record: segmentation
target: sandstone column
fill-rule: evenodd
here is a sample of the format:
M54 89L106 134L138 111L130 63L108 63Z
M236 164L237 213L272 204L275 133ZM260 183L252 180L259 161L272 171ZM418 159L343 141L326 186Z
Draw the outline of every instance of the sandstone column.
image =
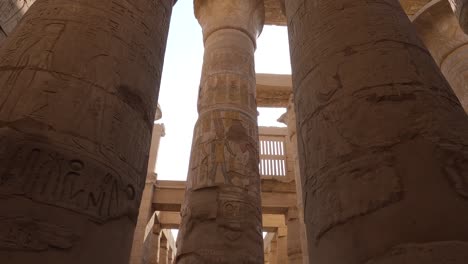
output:
M465 33L468 33L468 0L448 0L451 6L457 20L460 26Z
M149 261L146 263L153 264L158 264L159 262L160 247L161 235L162 232L160 224L156 224L153 226L152 233L152 241L151 250L149 256Z
M293 157L294 163L294 173L296 186L297 202L297 218L299 222L299 227L300 251L302 258L302 264L309 264L308 249L308 245L306 233L306 229L304 221L304 207L302 197L302 193L303 185L302 178L300 174L300 169L298 153L297 138L296 120L296 116L294 108L294 100L292 95L291 95L287 109L287 111L284 115L280 117L279 121L287 125L288 131L288 145L291 146L291 152ZM288 217L292 218L295 214L294 209L291 208L288 213Z
M377 1L345 0L329 1L307 0L286 0L297 123L298 142L310 260L317 264L443 263L450 259L451 263L463 264L468 258L468 157L468 119L463 109L429 53L420 40L397 0Z
M268 253L265 249L264 254L264 264L270 264L269 259L269 251Z
M288 246L287 241L288 243L288 237L287 228L285 227L279 227L277 233L277 263L284 264L288 264Z
M198 104L199 118L195 128L185 201L181 212L182 220L178 238L177 264L200 263L263 263L263 248L260 193L260 178L258 170L258 133L255 88L254 55L256 39L262 28L264 12L262 0L209 0L201 1L195 0L195 14L203 29L205 52Z
M153 237L150 231L153 227L158 225L155 221L156 217L152 202L153 202L154 186L156 181L155 166L159 147L160 139L164 134L164 126L161 124L153 124L152 136L149 154L148 166L145 185L143 191L139 209L139 213L136 227L134 232L133 241L130 259L130 264L137 264L146 263L150 260L145 260L145 258L152 259L153 243Z
M271 240L270 246L269 259L269 263L272 264L280 264L277 260L277 236L275 233L275 236L273 240Z
M168 264L169 255L168 248L168 242L167 238L163 235L162 235L160 240L159 255L159 260L158 264Z
M148 155L170 15L173 1L142 0L138 1L110 0L91 1L79 0L36 0L13 33L0 49L0 203L0 262L11 264L38 263L58 264L89 263L128 264L134 229L146 176Z
M173 259L173 255L172 248L169 248L168 251L168 264L172 264L173 262L172 263Z
M414 18L413 23L416 27L418 33L421 38L450 84L465 110L468 112L468 36L461 29L458 24L456 19L451 11L447 1L439 0L441 1L432 1L420 11L422 12Z
M287 238L287 253L289 264L303 264L303 261L301 245L301 230L299 217L297 208L290 208L287 213L286 217L287 233L288 233Z

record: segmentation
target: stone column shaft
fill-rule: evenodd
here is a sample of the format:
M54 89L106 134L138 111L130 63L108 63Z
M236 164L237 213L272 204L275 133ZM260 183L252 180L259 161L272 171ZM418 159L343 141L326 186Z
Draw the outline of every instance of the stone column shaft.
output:
M375 1L350 0L346 1L286 0L297 124L298 143L310 261L316 264L440 263L448 259L457 264L465 263L468 258L468 162L468 119L462 107L427 50L419 39L414 28L397 0Z
M151 234L153 237L153 242L150 249L149 262L147 263L152 264L157 264L159 263L160 245L161 239L161 235L162 231L159 224L155 224L153 227L152 233Z
M195 2L195 13L203 29L205 48L204 62L199 94L198 105L199 118L195 127L185 201L181 212L182 220L178 238L177 264L206 263L248 263L263 264L263 248L260 191L260 178L258 170L258 132L255 90L254 54L256 39L263 25L263 2L256 0L208 0Z
M268 255L269 255L269 264L280 264L277 260L277 252L278 254L277 247L277 242L276 238L272 240L270 244L270 251Z
M142 192L145 182L153 119L155 112L172 2L147 0L136 1L112 0L89 1L85 0L37 0L22 19L20 23L0 49L0 206L0 262L9 264L42 263L54 264L95 263L128 264L129 256Z
M289 264L288 257L288 231L286 227L280 227L279 229L278 227L277 240L277 263L285 264Z
M299 217L297 208L289 208L286 218L287 232L288 233L287 238L287 252L289 264L303 264L302 248L301 241L301 229Z
M308 251L308 245L306 233L306 227L304 221L304 209L302 197L303 182L300 173L300 169L298 153L297 137L296 120L296 116L294 106L294 102L293 95L291 95L289 104L286 112L281 118L282 122L286 123L288 130L288 140L291 147L291 154L293 158L294 162L294 177L296 186L297 202L297 209L293 208L290 208L287 217L293 219L297 218L299 226L298 230L292 232L298 232L298 237L297 237L300 241L300 253L302 260L302 264L309 264Z
M160 241L159 253L159 257L158 260L159 260L158 264L168 264L169 257L168 246L168 242L166 238L164 237L162 237Z

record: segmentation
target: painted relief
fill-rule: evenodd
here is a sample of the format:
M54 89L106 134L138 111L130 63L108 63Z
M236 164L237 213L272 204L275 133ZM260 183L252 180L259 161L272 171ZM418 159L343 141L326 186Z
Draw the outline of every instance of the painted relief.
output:
M258 151L256 147L256 141L252 138L256 134L255 130L249 129L245 124L247 120L236 118L228 119L229 112L213 112L213 113L200 119L199 124L196 131L191 162L191 174L189 178L194 189L223 184L236 186L246 188L254 183L256 177L258 177Z

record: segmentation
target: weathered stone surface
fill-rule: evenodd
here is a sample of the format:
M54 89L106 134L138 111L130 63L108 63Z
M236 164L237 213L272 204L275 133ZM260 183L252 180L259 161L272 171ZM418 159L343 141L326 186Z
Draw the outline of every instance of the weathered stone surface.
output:
M281 0L264 0L265 12L265 24L268 25L279 25L286 26L286 18L283 12L283 8L281 6Z
M152 125L156 107L157 97L172 1L133 1L110 0L96 1L38 0L29 10L13 33L0 49L0 196L0 207L4 221L1 225L6 227L0 234L0 260L9 264L40 263L56 264L69 263L127 263L142 191L145 180Z
M394 247L384 254L366 262L366 264L392 264L396 263L401 264L411 264L415 263L434 264L438 264L442 263L447 264L460 264L465 263L468 258L468 243L463 241L441 241L439 242L435 242L420 244L409 244L399 245Z
M451 10L448 2L443 0L435 0L423 8L413 19L413 24L415 25L419 35L439 66L442 72L450 84L465 110L468 112L468 36L463 32Z
M362 263L390 248L408 241L436 242L442 237L464 241L468 240L468 227L464 224L468 219L467 181L468 177L468 119L462 107L427 50L419 39L407 16L397 1L344 1L286 0L286 11L288 19L297 125L297 130L306 222L310 254L316 264L355 264ZM463 261L457 256L453 256L457 262Z
M251 0L210 0L206 1L195 1L195 13L203 30L205 45L205 52L198 104L199 118L195 127L185 201L181 211L182 222L178 240L177 264L205 263L263 263L261 206L260 199L260 178L258 168L259 157L258 148L258 127L256 117L254 54L256 39L263 26L263 1Z

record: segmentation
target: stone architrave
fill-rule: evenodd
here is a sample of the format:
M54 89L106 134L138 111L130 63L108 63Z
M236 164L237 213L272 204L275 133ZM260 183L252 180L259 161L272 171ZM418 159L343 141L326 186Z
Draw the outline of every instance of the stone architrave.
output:
M310 259L316 264L442 263L448 259L455 264L464 264L468 258L468 168L468 119L463 108L420 39L398 1L351 1L286 0L285 6L288 22L297 124L298 144Z
M468 112L468 36L461 29L449 6L448 2L444 0L430 2L412 19L419 35L428 49L460 101L466 112Z
M114 0L87 1L83 0L37 0L0 49L0 206L0 262L11 264L38 263L56 264L101 263L128 264L134 229L146 176L148 155L169 23L173 1L140 0L136 1Z
M452 8L454 14L462 30L466 33L468 33L468 0L448 0Z
M203 30L205 49L204 61L198 101L199 118L195 127L185 200L181 212L182 219L177 244L177 264L208 263L241 263L258 264L263 263L263 249L260 189L257 113L255 95L255 86L254 55L256 40L263 26L264 13L263 0L195 0L195 14Z

